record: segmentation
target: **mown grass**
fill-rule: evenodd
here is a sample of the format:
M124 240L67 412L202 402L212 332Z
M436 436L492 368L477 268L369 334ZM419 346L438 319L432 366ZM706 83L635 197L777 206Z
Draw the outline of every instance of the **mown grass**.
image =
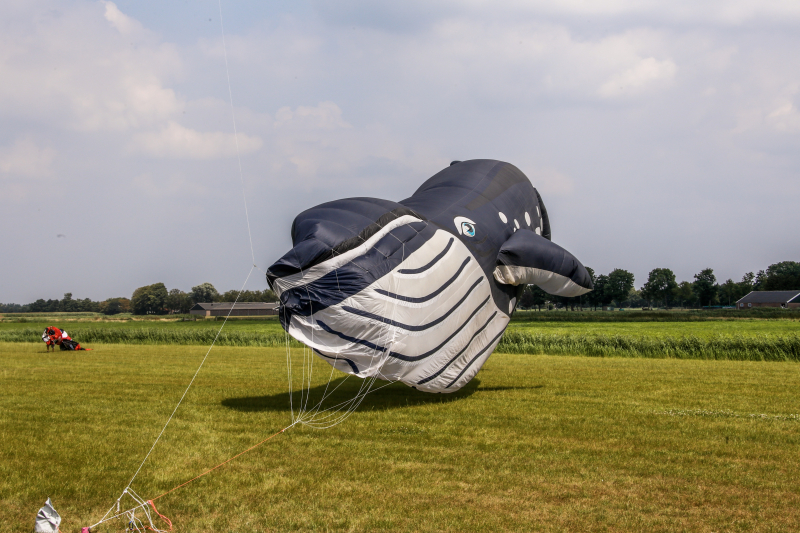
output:
M531 356L495 353L470 386L453 395L430 395L396 384L369 395L356 413L343 424L322 432L298 426L211 474L157 501L159 510L176 522L176 531L692 531L800 531L800 464L795 460L800 449L800 366L790 363ZM46 354L41 344L4 343L0 353L0 532L31 531L35 514L48 495L64 518L61 528L65 533L96 521L115 500L149 448L204 355L206 347L97 345L92 352ZM154 497L266 437L290 422L283 349L216 347L172 423L133 486L143 497ZM319 364L311 381L316 398L331 372L327 365ZM354 395L359 380L348 377L331 402Z

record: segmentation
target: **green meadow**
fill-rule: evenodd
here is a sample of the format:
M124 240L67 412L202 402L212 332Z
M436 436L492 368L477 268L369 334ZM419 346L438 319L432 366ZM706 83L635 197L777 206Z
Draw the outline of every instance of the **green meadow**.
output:
M800 397L800 367L798 363L627 357L588 357L495 353L471 384L453 395L430 395L396 383L372 392L346 421L325 431L298 425L200 479L156 500L158 509L175 523L175 531L708 531L800 531ZM66 533L96 522L110 507L138 467L206 353L206 346L95 344L92 351L45 353L43 343L0 342L0 532L31 531L37 510L48 496L65 519L60 529ZM155 498L291 424L284 348L216 346L166 432L132 486L143 498ZM315 360L309 406L320 399L330 376L336 389L323 408L354 397L360 383ZM98 531L123 531L126 523L118 520L98 527ZM300 364L302 349L293 347L295 366Z

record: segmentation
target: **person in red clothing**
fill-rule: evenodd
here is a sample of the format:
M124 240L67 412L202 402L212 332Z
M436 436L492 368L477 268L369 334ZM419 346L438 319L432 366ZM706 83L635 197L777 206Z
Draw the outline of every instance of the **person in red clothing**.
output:
M62 351L73 350L87 350L81 347L80 344L71 339L65 330L62 330L53 326L45 328L42 339L46 344L47 351L52 347L55 352L55 346L58 345Z

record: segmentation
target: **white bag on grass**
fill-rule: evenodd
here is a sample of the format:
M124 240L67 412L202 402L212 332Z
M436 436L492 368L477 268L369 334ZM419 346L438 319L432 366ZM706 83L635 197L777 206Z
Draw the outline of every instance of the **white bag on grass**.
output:
M61 521L61 517L55 510L52 505L50 498L48 498L44 506L39 511L37 515L34 529L35 533L58 533Z

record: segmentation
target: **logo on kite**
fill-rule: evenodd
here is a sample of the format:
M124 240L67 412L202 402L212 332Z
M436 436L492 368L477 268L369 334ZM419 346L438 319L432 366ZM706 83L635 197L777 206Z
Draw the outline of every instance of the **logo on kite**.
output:
M475 237L475 222L465 217L458 216L460 217L455 217L454 222L459 233L460 234L470 237Z

